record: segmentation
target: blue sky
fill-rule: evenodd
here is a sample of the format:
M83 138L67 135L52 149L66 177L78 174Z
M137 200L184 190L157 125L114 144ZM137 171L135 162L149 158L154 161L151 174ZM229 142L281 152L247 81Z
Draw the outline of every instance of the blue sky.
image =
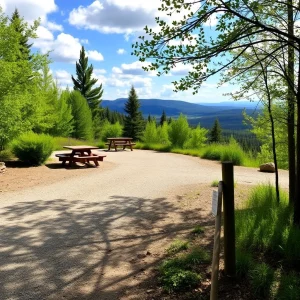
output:
M67 86L72 87L71 74L75 75L75 63L78 59L81 45L85 47L90 62L94 67L94 75L103 86L104 92L103 99L111 100L122 97L127 97L132 84L135 88L139 98L177 99L195 103L208 102L219 102L229 100L227 96L222 95L231 91L234 87L230 85L217 89L217 78L212 79L203 85L197 95L192 95L192 90L174 94L172 82L187 74L189 66L178 65L169 76L156 77L153 73L143 71L142 66L137 57L131 55L131 45L143 31L144 25L155 26L155 18L158 14L157 9L160 5L160 0L28 0L0 0L0 5L6 14L11 15L16 7L27 22L31 22L37 18L41 18L41 23L37 31L38 37L33 43L34 50L44 53L51 51L51 58L53 62L50 67L54 76L62 88Z

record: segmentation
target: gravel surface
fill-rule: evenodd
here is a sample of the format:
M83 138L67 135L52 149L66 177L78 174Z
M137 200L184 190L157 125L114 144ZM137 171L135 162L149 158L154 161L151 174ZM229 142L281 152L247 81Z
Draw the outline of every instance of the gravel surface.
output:
M204 224L213 222L210 213L210 183L214 180L221 180L221 167L220 163L183 155L136 150L132 151L107 152L106 160L100 163L100 168L65 169L53 159L46 172L46 167L36 168L35 174L31 174L33 180L22 182L22 189L10 188L9 181L17 170L0 175L0 184L6 187L0 195L0 227L1 231L0 250L0 299L141 299L140 295L133 294L134 288L143 281L151 280L149 270L159 261L161 251L173 237L186 231L196 222ZM261 182L274 182L274 174L261 173L256 169L240 167L234 167L235 181L238 185L251 185ZM282 187L288 188L288 172L280 171L280 182ZM48 182L39 171L44 169L49 178ZM26 173L23 169L19 171Z

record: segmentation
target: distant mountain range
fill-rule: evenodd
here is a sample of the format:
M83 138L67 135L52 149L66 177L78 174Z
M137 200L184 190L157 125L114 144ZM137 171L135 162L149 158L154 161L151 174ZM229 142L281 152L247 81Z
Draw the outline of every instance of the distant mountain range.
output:
M250 115L256 115L260 109L256 103L248 102L232 102L210 103L204 103L198 104L177 100L146 99L140 99L142 113L145 118L149 115L159 118L164 110L167 116L168 117L177 118L181 113L187 116L188 120L191 125L196 125L200 123L201 127L211 128L216 118L218 118L223 129L238 130L247 129L247 126L243 124L243 117L242 113L244 110ZM124 109L127 98L121 98L114 100L102 100L102 107L108 107L110 110L125 113Z

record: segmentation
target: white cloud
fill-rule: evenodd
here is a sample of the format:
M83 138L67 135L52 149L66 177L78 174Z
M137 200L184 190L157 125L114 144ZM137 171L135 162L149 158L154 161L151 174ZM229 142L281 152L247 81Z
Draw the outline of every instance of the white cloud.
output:
M123 48L117 50L117 54L121 55L126 53L125 49L121 49Z
M44 25L51 31L61 31L62 33L63 29L63 26L55 23L56 22L54 22L47 21L42 24Z
M93 72L94 74L99 75L106 74L106 70L104 69L94 69Z
M90 60L98 61L102 61L104 60L103 55L99 52L95 50L90 50L86 51L86 54Z
M37 32L39 38L33 41L33 46L40 49L41 53L46 53L50 51L50 55L53 60L57 62L64 62L75 63L76 60L78 60L81 47L79 39L75 38L70 34L60 33L55 39L52 33L46 28L40 25ZM86 53L90 60L103 61L103 55L99 52L95 50L87 50Z
M192 70L192 66L187 64L186 65L182 63L178 63L173 69L172 67L171 74L171 75L178 76L185 76L189 73L188 72Z
M58 70L54 72L54 77L58 82L61 86L68 86L66 85L72 86L73 84L71 77L71 74L65 70Z
M129 34L142 29L146 24L151 27L151 26L155 25L155 21L154 17L158 7L161 5L159 0L146 1L142 0L97 0L88 6L80 6L76 9L72 10L69 16L69 23L80 28L96 30L103 33L120 33Z
M129 64L125 64L125 63L121 65L121 68L115 67L112 68L113 73L120 74L139 75L144 75L148 73L141 68L149 65L149 63L145 62L136 61L134 62Z
M79 41L83 44L89 44L89 43L88 39L82 39Z
M47 14L56 11L58 7L56 5L54 0L40 1L42 0L2 0L0 3L6 14L10 15L14 12L15 8L18 8L18 10L21 16L23 16L26 21L32 21L37 20L39 17L43 23L47 18Z

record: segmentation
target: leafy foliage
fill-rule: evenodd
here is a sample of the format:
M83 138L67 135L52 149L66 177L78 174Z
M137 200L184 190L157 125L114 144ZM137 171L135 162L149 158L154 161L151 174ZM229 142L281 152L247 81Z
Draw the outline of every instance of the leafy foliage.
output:
M106 142L107 138L113 137L117 137L122 135L123 128L122 127L119 122L117 122L114 124L112 124L107 121L106 121L102 124L101 137L104 142L105 140Z
M173 146L177 147L182 148L187 141L189 137L190 131L189 125L187 119L184 115L181 114L177 120L173 120L169 126L169 138Z
M40 165L44 163L48 159L52 152L54 147L54 143L53 138L48 135L43 134L39 135L32 132L27 132L29 133L24 133L12 142L12 150L16 157L17 157L22 161L26 162L32 165Z
M188 140L184 143L184 148L191 149L198 149L204 146L205 143L207 139L206 134L207 136L208 130L204 128L200 128L200 126L199 124L196 128L191 130L190 133Z
M92 114L90 109L87 103L85 98L81 95L79 91L73 91L72 93L71 91L69 98L69 102L72 108L72 114L74 118L74 130L72 135L76 138L81 139L89 140L93 138L93 131Z
M156 124L155 120L151 120L150 122L147 122L145 130L144 129L143 142L144 142L148 144L153 144L158 143L159 140L157 131Z

